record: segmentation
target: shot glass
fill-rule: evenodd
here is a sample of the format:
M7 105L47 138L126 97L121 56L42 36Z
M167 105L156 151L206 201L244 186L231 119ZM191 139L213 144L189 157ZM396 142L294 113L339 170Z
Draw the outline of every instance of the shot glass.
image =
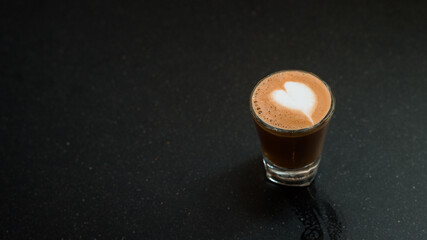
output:
M329 124L335 109L335 98L328 84L315 75L310 73L322 81L330 93L331 98L331 102L329 110L323 119L313 126L306 128L294 130L283 129L272 126L259 118L255 112L252 102L254 91L260 83L268 77L261 79L254 88L250 96L250 111L255 124L263 154L263 162L265 167L267 179L275 183L290 186L309 186L315 177L320 163L322 151Z

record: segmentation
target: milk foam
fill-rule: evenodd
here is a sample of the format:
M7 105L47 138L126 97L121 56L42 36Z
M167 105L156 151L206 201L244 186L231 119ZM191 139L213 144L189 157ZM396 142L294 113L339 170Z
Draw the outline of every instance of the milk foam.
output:
M311 127L321 121L327 114L331 106L331 94L327 86L316 75L301 71L283 71L271 75L260 81L254 90L251 101L254 113L263 121L268 124L277 128L293 130Z
M288 108L302 111L309 119L313 123L311 115L316 105L316 97L313 91L306 85L302 83L289 81L284 84L284 90L280 89L281 90L275 90L270 94L276 102L283 106Z

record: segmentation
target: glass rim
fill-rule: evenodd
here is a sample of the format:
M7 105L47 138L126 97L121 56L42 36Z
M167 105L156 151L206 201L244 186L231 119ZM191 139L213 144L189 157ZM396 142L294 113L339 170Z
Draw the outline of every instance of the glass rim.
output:
M266 76L259 80L252 90L250 96L250 107L251 113L254 118L258 122L264 127L270 130L280 133L305 133L317 128L327 122L332 117L335 110L335 98L332 90L329 85L318 76L314 73L302 70L297 70L292 69L288 70L280 70L272 73ZM276 74L285 72L289 72L291 71L296 71L309 74L317 78L325 85L329 92L331 97L331 104L329 110L323 119L314 125L307 128L295 129L288 129L278 128L271 125L265 122L255 113L252 102L252 98L255 90L259 84L269 77Z

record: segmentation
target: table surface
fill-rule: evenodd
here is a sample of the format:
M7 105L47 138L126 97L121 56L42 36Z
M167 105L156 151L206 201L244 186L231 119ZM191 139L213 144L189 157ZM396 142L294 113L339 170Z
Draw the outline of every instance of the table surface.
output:
M145 1L55 1L33 2L10 1L2 3L0 46L1 55L0 108L1 210L0 239L344 239L427 239L427 162L427 46L427 4L423 2L388 2L262 1L167 2ZM330 84L337 99L336 111L330 126L319 171L314 183L309 188L287 188L268 182L265 177L257 135L249 112L248 101L250 91L258 80L270 73L281 69L300 69L314 72Z

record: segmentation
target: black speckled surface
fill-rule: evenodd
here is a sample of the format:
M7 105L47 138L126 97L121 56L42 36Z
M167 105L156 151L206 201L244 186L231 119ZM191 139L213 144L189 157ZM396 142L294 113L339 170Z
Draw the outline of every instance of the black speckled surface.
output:
M0 200L0 239L412 239L427 239L427 174L427 128L427 4L422 2L360 2L280 1L191 2L105 1L75 2L51 1L35 2L7 1L1 3L0 66ZM248 110L248 99L251 89L259 79L270 73L282 69L300 69L314 72L330 84L337 99L336 111L329 130L318 175L311 188L289 189L266 182L257 135Z

